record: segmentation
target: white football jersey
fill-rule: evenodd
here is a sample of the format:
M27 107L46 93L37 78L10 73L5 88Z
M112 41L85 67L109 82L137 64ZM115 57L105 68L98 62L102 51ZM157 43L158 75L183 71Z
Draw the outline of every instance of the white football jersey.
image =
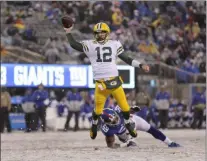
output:
M121 45L120 41L114 40L108 40L106 43L102 44L99 43L94 40L85 40L87 41L82 41L83 47L83 49L85 53L89 59L91 63L93 71L93 76L95 80L118 76L118 70L116 64L116 57L124 51L122 44Z

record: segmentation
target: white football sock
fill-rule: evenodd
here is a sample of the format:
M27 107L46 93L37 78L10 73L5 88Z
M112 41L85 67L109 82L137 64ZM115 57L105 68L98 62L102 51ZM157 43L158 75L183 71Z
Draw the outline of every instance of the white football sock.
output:
M97 125L98 123L98 119L96 120L92 120L92 124L93 124Z
M167 137L166 138L164 141L164 144L165 142L168 146L169 145L173 142Z
M124 120L125 124L126 124L130 123L130 119L126 120L125 118Z

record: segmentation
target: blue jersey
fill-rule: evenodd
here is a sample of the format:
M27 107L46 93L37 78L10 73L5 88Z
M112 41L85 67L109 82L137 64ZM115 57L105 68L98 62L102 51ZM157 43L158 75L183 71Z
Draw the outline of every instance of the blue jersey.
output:
M204 93L200 93L198 92L194 94L192 102L192 105L204 104L205 106L206 102L206 98Z
M33 94L32 96L33 100L35 103L37 108L40 108L45 106L44 102L47 98L48 100L48 92L45 90L36 90Z
M158 94L157 92L156 99L157 100L169 100L170 98L170 94L167 92L159 92Z
M101 122L101 130L104 135L107 136L120 135L124 133L125 131L126 133L126 129L124 123L124 119L121 112L120 108L117 106L112 109L118 114L119 118L120 118L118 123L116 124L118 125L111 125L107 124L102 121Z

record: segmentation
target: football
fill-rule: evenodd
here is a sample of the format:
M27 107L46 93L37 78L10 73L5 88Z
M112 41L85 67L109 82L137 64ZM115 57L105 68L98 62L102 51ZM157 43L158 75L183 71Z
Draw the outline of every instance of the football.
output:
M74 23L73 19L71 17L67 16L63 16L61 19L62 24L64 27L65 28L70 28Z

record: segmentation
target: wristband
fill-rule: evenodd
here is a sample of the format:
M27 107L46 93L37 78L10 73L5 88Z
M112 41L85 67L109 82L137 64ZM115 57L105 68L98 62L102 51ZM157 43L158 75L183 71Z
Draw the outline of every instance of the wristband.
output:
M134 67L138 67L141 68L143 64L142 65L139 61L135 60L132 60L132 64L130 64Z

